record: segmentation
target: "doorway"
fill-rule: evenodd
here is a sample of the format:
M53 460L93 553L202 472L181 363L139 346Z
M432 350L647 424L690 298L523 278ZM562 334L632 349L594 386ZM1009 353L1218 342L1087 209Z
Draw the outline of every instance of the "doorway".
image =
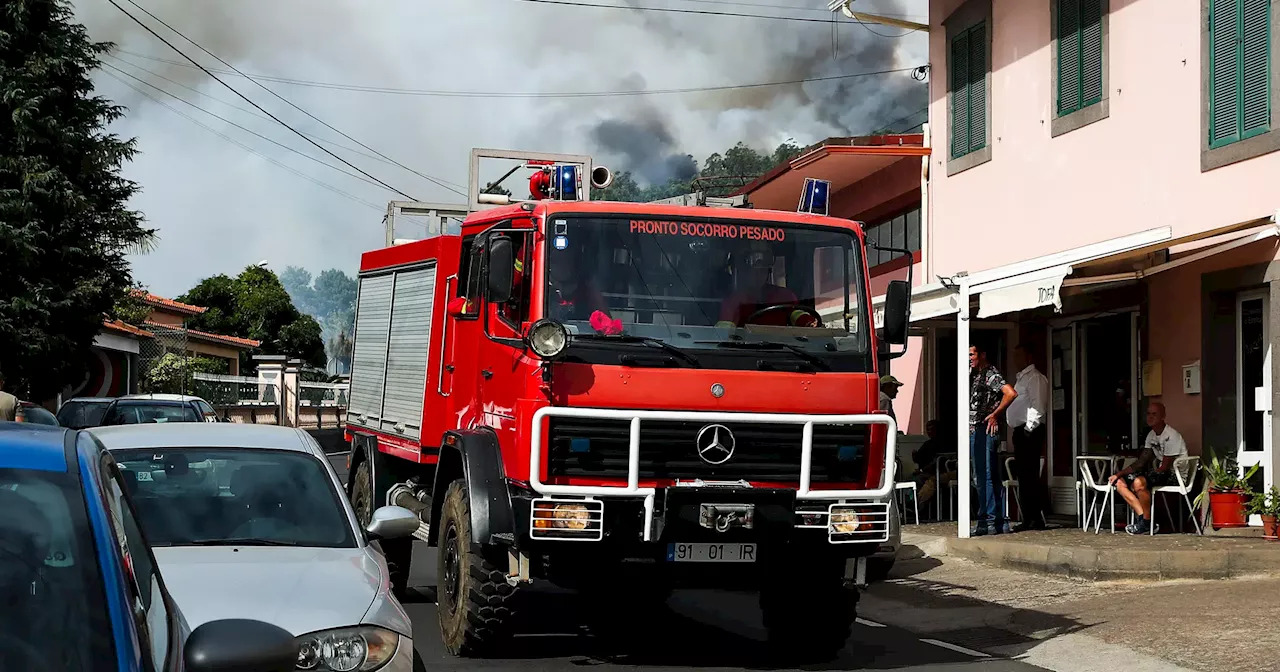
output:
M1242 292L1237 298L1236 311L1237 416L1236 422L1238 442L1236 460L1241 469L1248 469L1257 463L1262 465L1250 482L1255 492L1263 492L1274 484L1274 475L1271 470L1272 458L1271 360L1272 352L1268 323L1269 299L1267 291ZM1261 525L1260 517L1254 514L1249 521L1251 525Z
M1145 400L1140 382L1138 345L1139 339L1138 312L1128 310L1107 315L1054 323L1049 346L1050 370L1050 485L1054 512L1075 514L1078 503L1076 498L1077 458L1082 455L1108 456L1113 455L1132 456L1139 450L1145 432L1140 423L1140 410Z

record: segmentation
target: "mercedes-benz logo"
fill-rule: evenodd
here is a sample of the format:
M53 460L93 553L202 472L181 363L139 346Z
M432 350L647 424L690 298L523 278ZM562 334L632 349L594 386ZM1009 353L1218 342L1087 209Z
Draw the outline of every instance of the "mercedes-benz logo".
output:
M721 465L733 457L735 446L735 439L730 429L724 425L712 424L703 427L697 435L695 442L699 458L711 465Z

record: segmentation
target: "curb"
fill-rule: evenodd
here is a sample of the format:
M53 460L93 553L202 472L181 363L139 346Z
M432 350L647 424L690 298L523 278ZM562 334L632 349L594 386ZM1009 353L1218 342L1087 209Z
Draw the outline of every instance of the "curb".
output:
M906 546L915 546L924 557L954 556L1005 568L1090 581L1124 580L1163 581L1182 579L1224 579L1271 574L1280 576L1280 551L1253 548L1201 550L1098 549L1078 546L1049 545L978 538L963 539L922 534L903 534L904 552L910 553Z

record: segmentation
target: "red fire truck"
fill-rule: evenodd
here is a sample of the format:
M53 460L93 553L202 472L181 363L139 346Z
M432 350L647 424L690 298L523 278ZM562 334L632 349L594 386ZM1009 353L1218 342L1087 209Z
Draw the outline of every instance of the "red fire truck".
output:
M896 424L878 412L878 374L891 344L905 345L910 282L891 285L879 334L873 327L862 227L826 215L822 182L807 182L800 212L591 201L581 183L608 184L607 169L531 159L530 200L483 195L479 202L496 205L467 215L458 235L442 234L365 253L361 259L347 432L352 448L349 494L363 525L381 504L408 507L423 519L417 537L437 548L438 609L443 641L453 655L483 656L496 650L522 606L521 589L536 579L578 589L598 610L601 632L622 615L629 629L653 614L675 587L720 587L757 590L770 643L795 652L832 655L848 637L867 560L887 540L894 473ZM411 540L382 542L395 588L403 591L409 570Z

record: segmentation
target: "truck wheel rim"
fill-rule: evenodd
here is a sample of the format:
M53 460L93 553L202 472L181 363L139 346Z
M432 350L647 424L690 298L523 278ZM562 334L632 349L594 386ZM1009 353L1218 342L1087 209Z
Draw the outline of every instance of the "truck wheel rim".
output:
M451 521L447 529L444 550L444 575L442 579L446 600L446 607L451 612L456 610L458 594L460 590L460 559L458 538L456 526Z

